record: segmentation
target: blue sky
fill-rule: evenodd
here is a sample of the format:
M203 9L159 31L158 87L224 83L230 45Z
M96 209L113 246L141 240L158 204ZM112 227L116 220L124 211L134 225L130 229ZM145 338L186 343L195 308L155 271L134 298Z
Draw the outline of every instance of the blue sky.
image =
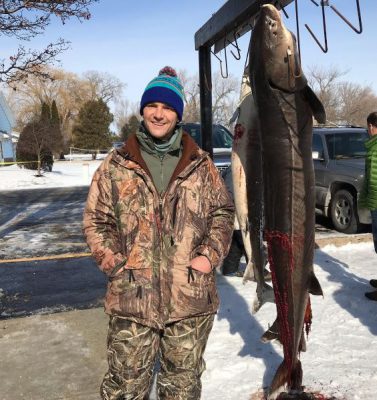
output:
M80 74L89 70L93 70L111 73L127 85L123 95L131 101L138 101L148 81L157 75L159 68L169 64L178 70L185 69L191 75L198 73L198 54L195 50L194 41L195 32L224 4L224 0L139 1L129 0L101 0L91 7L92 19L81 23L75 20L68 21L64 26L56 18L45 33L29 43L25 43L25 47L38 47L62 36L71 42L71 48L60 57L62 69ZM343 79L365 85L371 85L377 94L376 72L377 56L375 41L375 19L377 15L377 0L360 0L364 32L359 35L354 32L327 6L328 34L329 51L325 55L317 46L304 27L305 22L322 38L322 20L320 7L316 7L310 0L299 1L300 15L302 60L304 71L310 66L328 67L333 66L348 72ZM239 40L242 57L240 61L233 60L228 51L229 72L240 79L243 69L250 33ZM350 20L357 26L356 0L333 0L329 3L335 6ZM5 37L0 37L0 43L3 55L10 55L15 48L15 41ZM291 30L295 31L294 7L292 3L287 9L291 17L285 22ZM212 71L218 70L218 61L212 56Z

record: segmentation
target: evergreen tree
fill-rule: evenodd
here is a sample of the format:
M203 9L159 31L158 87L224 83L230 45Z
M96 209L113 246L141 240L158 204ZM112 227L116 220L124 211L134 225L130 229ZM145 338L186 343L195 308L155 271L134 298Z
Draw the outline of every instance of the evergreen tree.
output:
M95 159L99 149L108 149L111 145L111 137L109 127L113 120L113 116L105 102L101 99L97 100L92 100L85 103L79 112L77 124L73 128L73 143L75 147L89 150L92 154L93 159Z
M63 135L61 127L61 120L55 100L52 101L50 112L50 117L51 129L54 135L57 142L56 150L59 156L59 158L64 158L64 144Z
M46 102L43 102L42 105L41 110L40 121L46 124L47 126L50 122L51 116L51 110L49 106Z
M56 126L60 126L61 121L57 107L56 102L54 99L51 105L51 121L52 125Z
M54 121L50 106L44 102L41 106L41 112L39 118L27 124L22 131L17 144L16 153L17 161L35 161L30 163L20 164L19 166L38 171L37 177L41 175L41 168L46 169L51 171L53 163L53 153L56 153L60 151L62 147L62 136L59 122L56 118L57 112L56 103L54 106Z
M125 124L121 129L121 139L125 142L130 135L130 134L135 133L138 131L140 123L139 120L136 115L132 114Z

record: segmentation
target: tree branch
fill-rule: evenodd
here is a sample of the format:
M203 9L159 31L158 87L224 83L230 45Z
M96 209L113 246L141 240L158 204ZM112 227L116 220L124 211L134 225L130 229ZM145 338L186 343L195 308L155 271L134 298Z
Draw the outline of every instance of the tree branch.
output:
M23 40L28 40L37 35L42 34L51 21L51 17L56 16L64 24L67 19L74 17L81 21L90 19L91 15L88 8L93 3L99 0L0 0L0 34L5 36L12 37ZM11 56L8 63L3 59L0 62L0 82L4 82L12 85L18 80L24 80L30 74L47 77L46 74L40 71L40 67L49 63L53 62L56 56L69 47L69 43L60 38L56 43L50 43L44 51L27 50L21 45L15 55Z

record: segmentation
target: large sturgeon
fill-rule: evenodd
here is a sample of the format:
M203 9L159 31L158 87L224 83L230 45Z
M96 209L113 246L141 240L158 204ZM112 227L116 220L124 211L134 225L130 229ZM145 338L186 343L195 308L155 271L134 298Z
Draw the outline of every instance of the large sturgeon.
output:
M304 344L304 324L308 333L311 321L311 312L309 294L322 294L322 290L313 270L315 218L314 176L311 147L312 135L312 115L321 123L325 122L325 111L321 103L307 84L298 59L294 35L286 29L282 22L279 11L273 5L267 4L262 6L252 34L250 45L250 79L260 126L260 142L262 153L264 196L264 237L267 242L268 252L277 312L277 322L280 340L283 345L284 359L273 379L270 387L269 398L275 398L286 384L290 391L302 390L302 370L299 354Z
M232 175L236 216L239 224L248 261L243 278L243 282L254 279L257 283L256 296L253 307L254 313L267 301L274 301L273 290L264 280L264 271L266 262L263 244L263 197L262 174L262 163L259 139L259 122L251 90L248 67L246 67L242 78L240 100L237 112L237 121L235 126L231 161Z

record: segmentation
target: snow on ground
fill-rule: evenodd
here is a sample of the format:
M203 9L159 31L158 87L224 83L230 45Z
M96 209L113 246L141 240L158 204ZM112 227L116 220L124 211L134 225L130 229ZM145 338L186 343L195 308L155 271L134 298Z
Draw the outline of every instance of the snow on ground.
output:
M377 391L377 370L374 362L377 356L377 332L376 303L365 298L364 292L374 290L368 285L369 278L377 278L376 263L377 259L372 242L357 244L351 244L338 248L331 245L315 251L315 272L323 289L324 297L311 296L313 316L312 328L307 340L307 352L301 354L303 370L303 382L308 392L319 392L329 397L333 396L337 399L358 400L375 400ZM218 283L221 296L221 306L206 351L207 370L204 374L203 391L203 400L216 400L216 393L220 393L223 400L246 400L259 399L264 387L268 386L278 366L282 360L282 347L276 342L265 344L258 339L275 319L276 311L274 304L266 303L254 316L251 311L255 290L255 283L249 282L244 286L240 278L219 276Z
M312 329L307 340L307 352L301 354L304 375L303 382L309 392L320 392L328 397L345 400L373 400L377 398L377 370L374 362L377 358L377 303L366 299L363 292L373 289L368 284L369 278L377 278L377 256L374 251L372 242L368 242L337 247L330 245L315 251L315 271L324 291L324 297L312 297L313 320ZM221 304L205 354L207 368L203 375L203 400L255 400L260 398L264 387L268 386L278 366L282 360L282 348L276 343L262 344L259 339L262 334L275 319L276 311L274 304L265 304L254 316L251 311L255 290L255 284L250 282L243 286L241 279L236 277L224 277L219 274L218 281ZM15 166L0 168L0 190L20 190L27 188L88 185L92 175L101 161L76 161L55 161L52 173L46 172L43 178L34 177L35 171L23 170Z
M0 167L0 191L5 190L17 190L38 188L59 187L84 186L88 186L95 171L103 160L91 160L89 154L85 158L61 161L54 161L52 172L44 172L42 177L36 177L36 171L20 168L16 165Z

